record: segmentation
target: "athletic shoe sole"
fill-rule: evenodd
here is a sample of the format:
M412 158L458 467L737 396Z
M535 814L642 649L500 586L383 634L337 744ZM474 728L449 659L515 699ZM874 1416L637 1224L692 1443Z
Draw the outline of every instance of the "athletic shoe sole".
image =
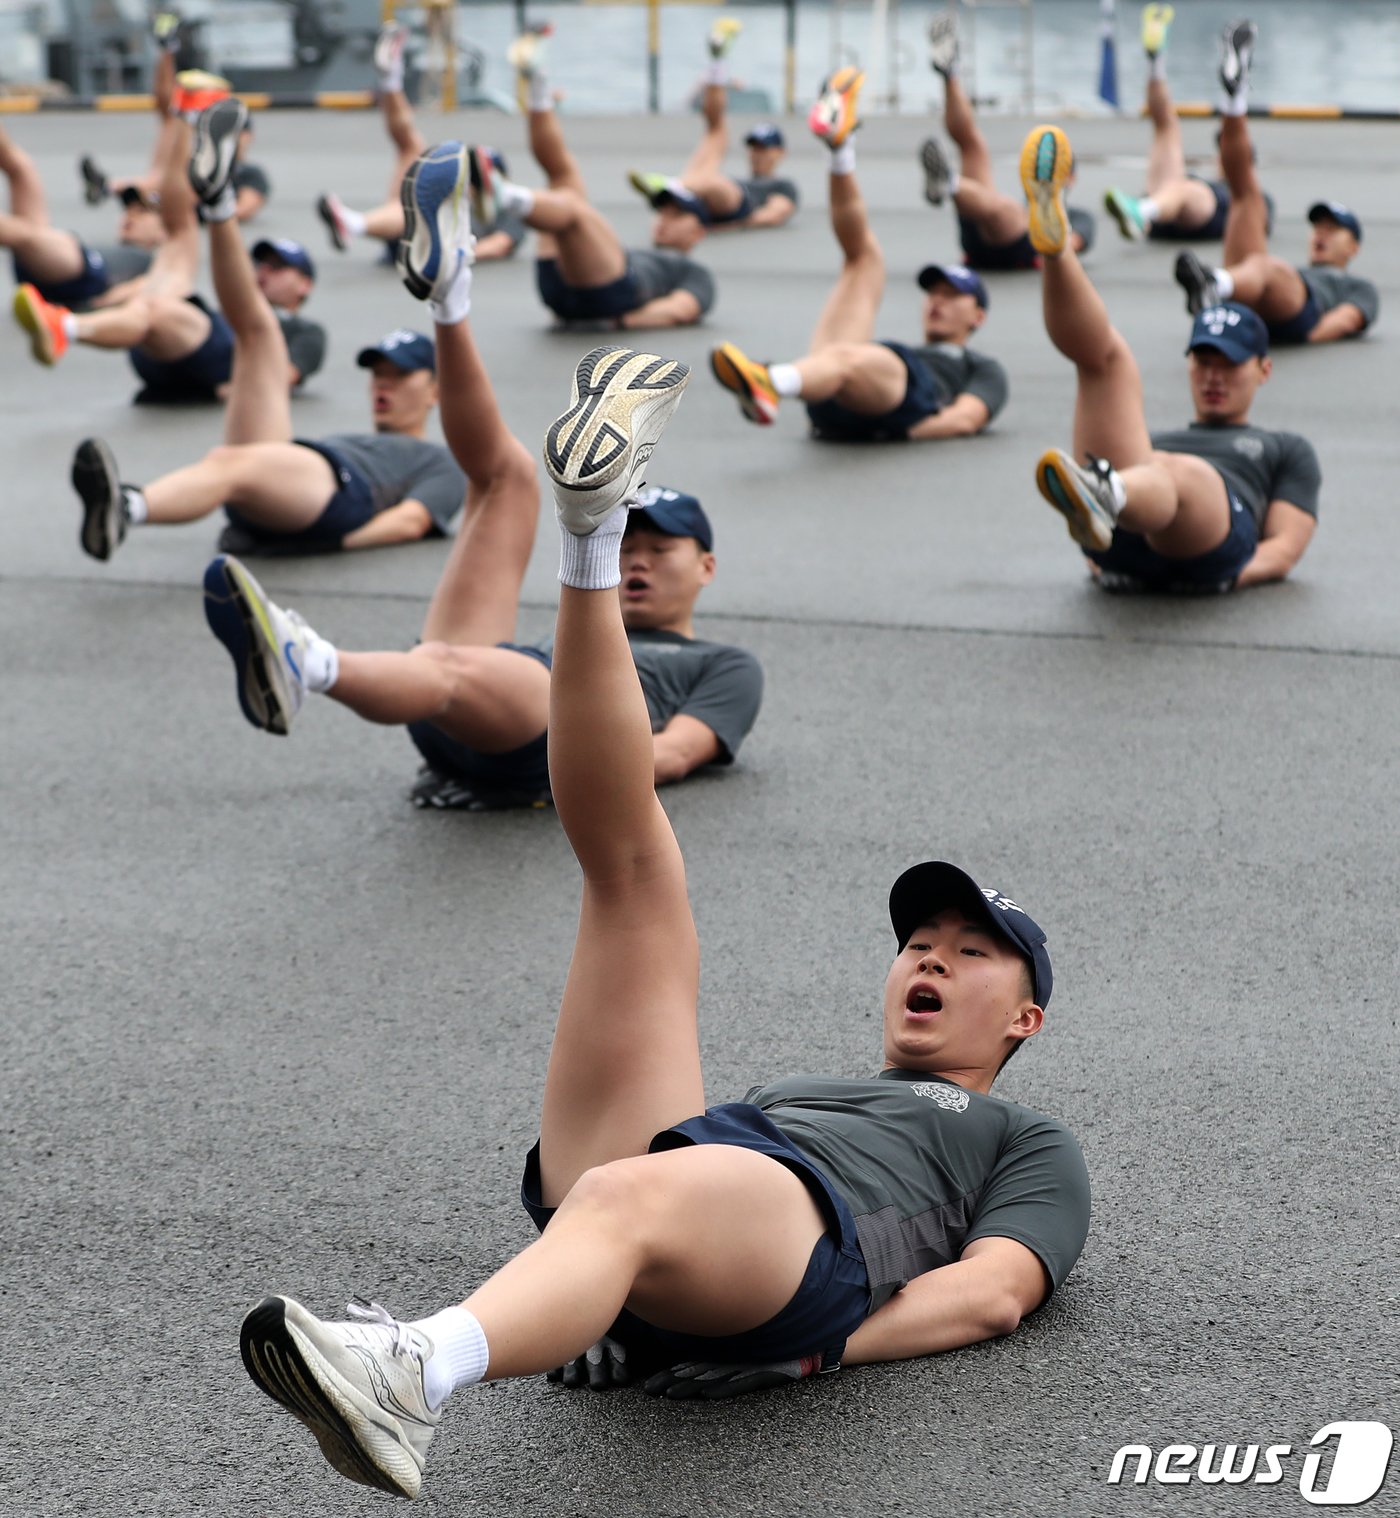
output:
M939 143L934 139L927 139L920 148L920 161L925 177L924 198L934 206L942 205L947 195L950 178L950 167Z
M16 289L13 301L13 311L16 319L30 337L32 354L37 361L47 367L55 365L65 349L44 319L40 296L29 284L22 284Z
M348 240L329 196L323 195L317 200L316 211L326 228L335 251L346 252L348 247Z
M712 371L720 384L736 396L747 419L758 425L773 425L777 415L777 398L765 396L749 379L742 356L733 344L725 343L712 350L710 357Z
M240 1351L246 1371L259 1389L311 1429L328 1463L348 1479L391 1494L414 1498L421 1488L421 1470L386 1413L341 1376L316 1349L313 1339L315 1320L294 1301L274 1295L265 1299L244 1318L240 1334Z
M404 233L398 245L396 260L401 277L410 294L421 300L429 299L442 273L445 249L439 226L439 214L444 204L450 203L459 215L461 198L467 175L466 155L460 149L448 155L439 148L431 151L443 156L423 155L411 165L401 185L401 201L405 219Z
M80 533L81 546L90 556L103 561L107 561L125 537L124 499L115 459L108 445L100 439L87 439L80 444L75 452L70 479L83 504L83 521Z
M79 168L84 187L84 200L89 205L98 205L109 196L110 189L106 176L90 156L84 156L80 161Z
M1029 235L1033 247L1042 254L1057 254L1063 252L1068 243L1069 229L1061 195L1072 168L1072 153L1068 139L1058 127L1038 126L1031 131L1023 147L1020 163L1020 174L1028 205Z
M204 574L204 611L210 629L227 650L235 666L239 704L247 721L261 730L285 737L289 731L294 708L282 662L282 650L267 607L267 599L259 584L236 559L222 555L211 561Z
M1142 225L1133 215L1128 205L1126 197L1119 191L1111 189L1104 194L1104 208L1115 222L1123 238L1130 241L1141 241L1145 236L1145 231Z
M1098 551L1105 551L1112 542L1113 524L1100 503L1086 490L1079 471L1067 454L1058 449L1046 451L1037 464L1036 482L1042 496L1064 516L1071 537L1082 547Z
M957 26L955 18L946 14L939 14L932 18L927 29L930 66L934 71L946 76L949 70L956 65L958 56Z
M556 491L560 516L567 530L587 536L614 507L625 502L637 489L644 469L689 380L690 366L678 361L615 346L600 346L584 356L574 371L572 405L549 427L544 444L544 461Z
M1232 25L1225 30L1222 40L1222 59L1220 67L1220 81L1225 92L1233 97L1247 77L1251 65L1253 48L1257 37L1257 28L1252 22L1244 21Z
M230 183L236 157L239 135L248 125L249 109L240 101L230 97L219 101L200 113L194 125L194 142L188 173L190 183L200 200L207 204L217 199Z
M1177 257L1174 267L1174 277L1185 293L1188 314L1195 316L1208 307L1219 303L1218 289L1209 271L1194 253L1184 249Z

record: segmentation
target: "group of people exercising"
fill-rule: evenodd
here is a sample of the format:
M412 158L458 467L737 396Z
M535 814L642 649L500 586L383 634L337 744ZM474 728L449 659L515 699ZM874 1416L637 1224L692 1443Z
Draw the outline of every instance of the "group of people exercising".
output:
M406 1322L371 1304L328 1322L288 1297L268 1297L244 1320L241 1355L256 1384L311 1428L326 1459L350 1479L412 1497L447 1397L476 1381L548 1371L573 1386L639 1381L666 1397L727 1396L850 1365L936 1352L1013 1331L1066 1278L1088 1233L1088 1182L1079 1148L1063 1124L988 1095L999 1069L1043 1024L1052 981L1046 935L1014 899L940 860L911 867L889 897L896 955L884 987L882 1067L873 1079L789 1078L706 1108L696 1033L697 953L681 857L655 788L735 758L760 709L763 670L749 651L696 636L693 610L717 570L714 524L684 487L645 485L642 474L691 376L687 365L606 339L582 359L543 450L561 524L560 607L553 639L516 643L517 608L540 509L536 458L504 421L469 321L476 264L510 257L533 230L540 299L562 326L615 334L696 324L712 306L715 279L691 254L707 236L785 225L800 209L781 127L763 122L747 131L748 176L726 174L728 59L740 26L725 18L709 34L698 148L678 175L639 169L629 179L654 212L651 247L628 248L589 197L545 71L549 26L527 28L510 48L542 187L516 181L496 148L423 140L404 91L405 28L388 24L373 55L395 165L384 201L359 211L328 190L316 206L336 256L369 237L431 314L432 337L405 326L357 351L370 380L371 431L298 438L292 397L325 360L326 332L303 313L318 272L302 244L270 236L247 248L238 228L266 205L272 181L248 161L250 113L214 75L175 71L171 44L157 61L158 144L146 175L116 182L85 158L85 193L123 204L117 243L95 247L52 225L33 161L0 129L11 206L0 232L16 263L15 313L40 364L59 365L76 344L127 351L149 403L211 399L225 406L224 442L200 459L135 485L104 438L82 440L71 463L85 552L107 561L136 528L226 513L219 551L203 574L206 620L232 659L240 710L257 729L287 735L310 694L325 695L369 722L404 726L421 760L416 803L473 810L553 804L583 871L583 913L521 1198L541 1236L458 1305ZM875 339L886 266L855 173L861 71L846 66L826 80L807 123L829 155L828 214L842 264L805 353L763 364L727 340L710 353L712 374L757 426L799 401L819 439L940 441L985 431L1008 401L1007 369L981 348L993 275L1025 270L1041 282L1046 333L1077 375L1072 439L1040 457L1035 478L1104 589L1216 594L1287 575L1316 530L1321 468L1308 440L1250 422L1275 346L1355 338L1377 318L1376 288L1349 271L1363 236L1356 213L1330 199L1312 206L1309 264L1297 268L1269 253L1272 206L1260 184L1246 119L1255 27L1233 22L1221 37L1219 175L1190 176L1164 71L1172 7L1152 3L1142 15L1153 145L1142 193L1108 190L1104 208L1125 238L1224 243L1216 265L1185 249L1174 267L1192 320L1185 346L1193 419L1185 429L1149 431L1137 362L1083 266L1096 221L1067 203L1074 153L1059 126L1034 127L1020 155L1021 196L1002 193L961 77L955 21L935 16L928 39L954 155L932 137L917 150L927 201L955 208L964 260L924 266L919 342ZM244 558L374 547L451 533L446 565L412 649L360 651L335 642L265 593ZM205 236L216 303L193 288ZM425 436L436 408L447 447Z

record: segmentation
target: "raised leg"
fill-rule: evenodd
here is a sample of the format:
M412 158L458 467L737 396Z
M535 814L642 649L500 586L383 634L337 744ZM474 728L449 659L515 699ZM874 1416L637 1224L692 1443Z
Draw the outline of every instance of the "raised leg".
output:
M719 173L727 151L728 139L726 119L727 87L719 83L707 83L702 93L701 106L704 125L701 138L681 174L682 181L698 191L700 185Z
M1146 101L1153 133L1145 181L1148 194L1155 197L1164 186L1186 178L1186 163L1182 133L1166 79L1148 79Z
M1244 116L1227 116L1222 117L1220 148L1222 168L1230 188L1231 200L1224 235L1223 258L1226 266L1231 267L1256 254L1268 254L1268 215L1267 204L1254 164L1247 120Z
M953 197L959 216L976 223L983 240L994 245L1013 241L1026 232L1028 223L1025 205L1000 192L996 187L990 152L960 79L954 75L945 79L945 125L960 154L958 186Z
M810 349L813 354L834 343L867 343L872 338L885 284L885 264L882 249L871 227L855 173L829 175L829 212L832 229L841 250L843 262L838 279L827 299L812 336Z
M282 442L216 447L198 462L161 477L143 488L150 522L185 522L201 519L226 504L235 505L242 516L272 531L295 532L310 526L327 506L339 483L328 461L313 449Z
M208 229L212 280L219 304L234 333L234 359L226 405L224 434L226 443L289 443L293 435L290 402L290 359L279 320L259 288L252 264L234 219L209 223Z
M15 143L3 126L0 126L0 173L4 174L8 183L10 216L32 223L35 227L48 227L50 221L43 184L32 157Z
M178 297L139 295L121 305L75 315L76 339L85 345L114 350L126 350L139 347L154 360L173 361L193 353L209 337L210 317L197 307Z
M32 278L44 285L57 285L77 278L83 273L84 261L80 241L71 233L10 214L0 214L0 247L9 249L22 263Z

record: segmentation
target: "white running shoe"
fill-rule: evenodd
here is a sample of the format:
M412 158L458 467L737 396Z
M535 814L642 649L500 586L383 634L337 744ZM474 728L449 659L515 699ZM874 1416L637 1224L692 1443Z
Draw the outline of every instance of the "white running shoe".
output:
M470 230L470 213L466 196L469 179L469 151L459 142L438 144L418 157L405 174L399 189L405 224L396 252L396 264L405 286L416 299L441 301L463 264L473 263L475 243Z
M258 1387L311 1429L326 1460L347 1479L412 1499L420 1492L426 1452L442 1415L427 1405L422 1369L435 1347L423 1332L398 1321L377 1304L349 1303L350 1321L321 1321L293 1299L270 1295L249 1313L241 1326L240 1347L245 1368Z
M931 68L946 78L956 69L959 57L959 48L956 17L950 12L940 12L930 20L927 33Z
M250 724L275 735L286 735L306 696L305 674L306 648L313 632L301 616L274 603L246 567L232 555L218 555L207 566L204 577L204 608L209 628L224 645L235 665L239 705Z
M573 377L571 406L548 428L543 453L562 526L577 536L589 536L616 506L629 502L640 486L642 474L691 376L688 364L616 346L600 346L580 360Z
M520 77L528 80L536 71L543 67L546 53L546 41L552 34L553 28L551 23L545 22L528 25L509 45L506 53L507 61Z
M1224 29L1221 40L1221 57L1219 76L1222 87L1226 94L1233 100L1247 80L1252 61L1252 56L1257 37L1257 26L1251 20L1231 23Z
M400 22L390 20L380 30L373 52L373 66L378 76L397 76L401 78L404 65L404 54L409 35L408 28Z

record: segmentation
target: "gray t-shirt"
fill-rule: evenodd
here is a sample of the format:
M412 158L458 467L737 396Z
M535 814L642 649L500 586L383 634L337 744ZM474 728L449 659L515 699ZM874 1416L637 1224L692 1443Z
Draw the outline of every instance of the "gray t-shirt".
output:
M934 343L911 349L931 373L943 405L965 392L982 400L988 408L990 421L1004 406L1008 396L1008 379L1004 367L995 359L954 343Z
M1344 303L1355 304L1363 314L1364 324L1356 336L1375 320L1379 309L1379 298L1376 286L1370 282L1345 270L1329 266L1316 265L1298 269L1300 274L1313 297L1320 312L1325 313Z
M662 731L674 715L685 714L702 722L715 733L722 747L716 764L731 764L756 718L762 698L763 674L757 659L744 648L696 639L665 630L632 630L627 634L650 716L653 733ZM552 638L538 645L545 653L552 653Z
M789 179L769 176L744 178L737 181L748 194L750 213L764 205L773 197L779 195L786 197L795 205L799 204L799 193L797 185Z
M472 234L478 239L495 232L505 232L510 238L513 252L523 239L527 230L525 222L513 214L504 212L490 223L483 223L473 214L470 222ZM397 246L391 242L390 247Z
M1322 471L1313 446L1298 434L1263 429L1249 425L1221 425L1193 422L1185 429L1152 433L1152 444L1157 450L1198 456L1212 465L1223 477L1229 490L1249 511L1261 530L1271 501L1282 499L1317 519Z
M668 249L629 249L627 253L628 271L633 280L637 307L680 288L690 291L700 304L702 314L709 309L714 297L714 281L708 270L684 254Z
M231 186L236 193L247 187L266 198L271 196L271 182L264 169L257 165L240 161L234 164L231 177Z
M814 1160L852 1211L872 1290L872 1311L916 1276L956 1261L969 1242L990 1236L1011 1237L1039 1256L1054 1289L1062 1283L1084 1246L1090 1214L1089 1182L1080 1147L1064 1124L1020 1106L967 1090L939 1076L901 1069L888 1069L867 1080L794 1075L750 1091L744 1100L757 1105L797 1148Z
M327 340L325 330L320 324L294 313L277 310L290 361L298 370L301 383L321 368L324 361Z
M429 510L435 532L445 533L464 502L467 480L445 447L416 438L387 434L339 434L326 437L323 443L341 453L368 481L376 514L411 498L420 502Z

